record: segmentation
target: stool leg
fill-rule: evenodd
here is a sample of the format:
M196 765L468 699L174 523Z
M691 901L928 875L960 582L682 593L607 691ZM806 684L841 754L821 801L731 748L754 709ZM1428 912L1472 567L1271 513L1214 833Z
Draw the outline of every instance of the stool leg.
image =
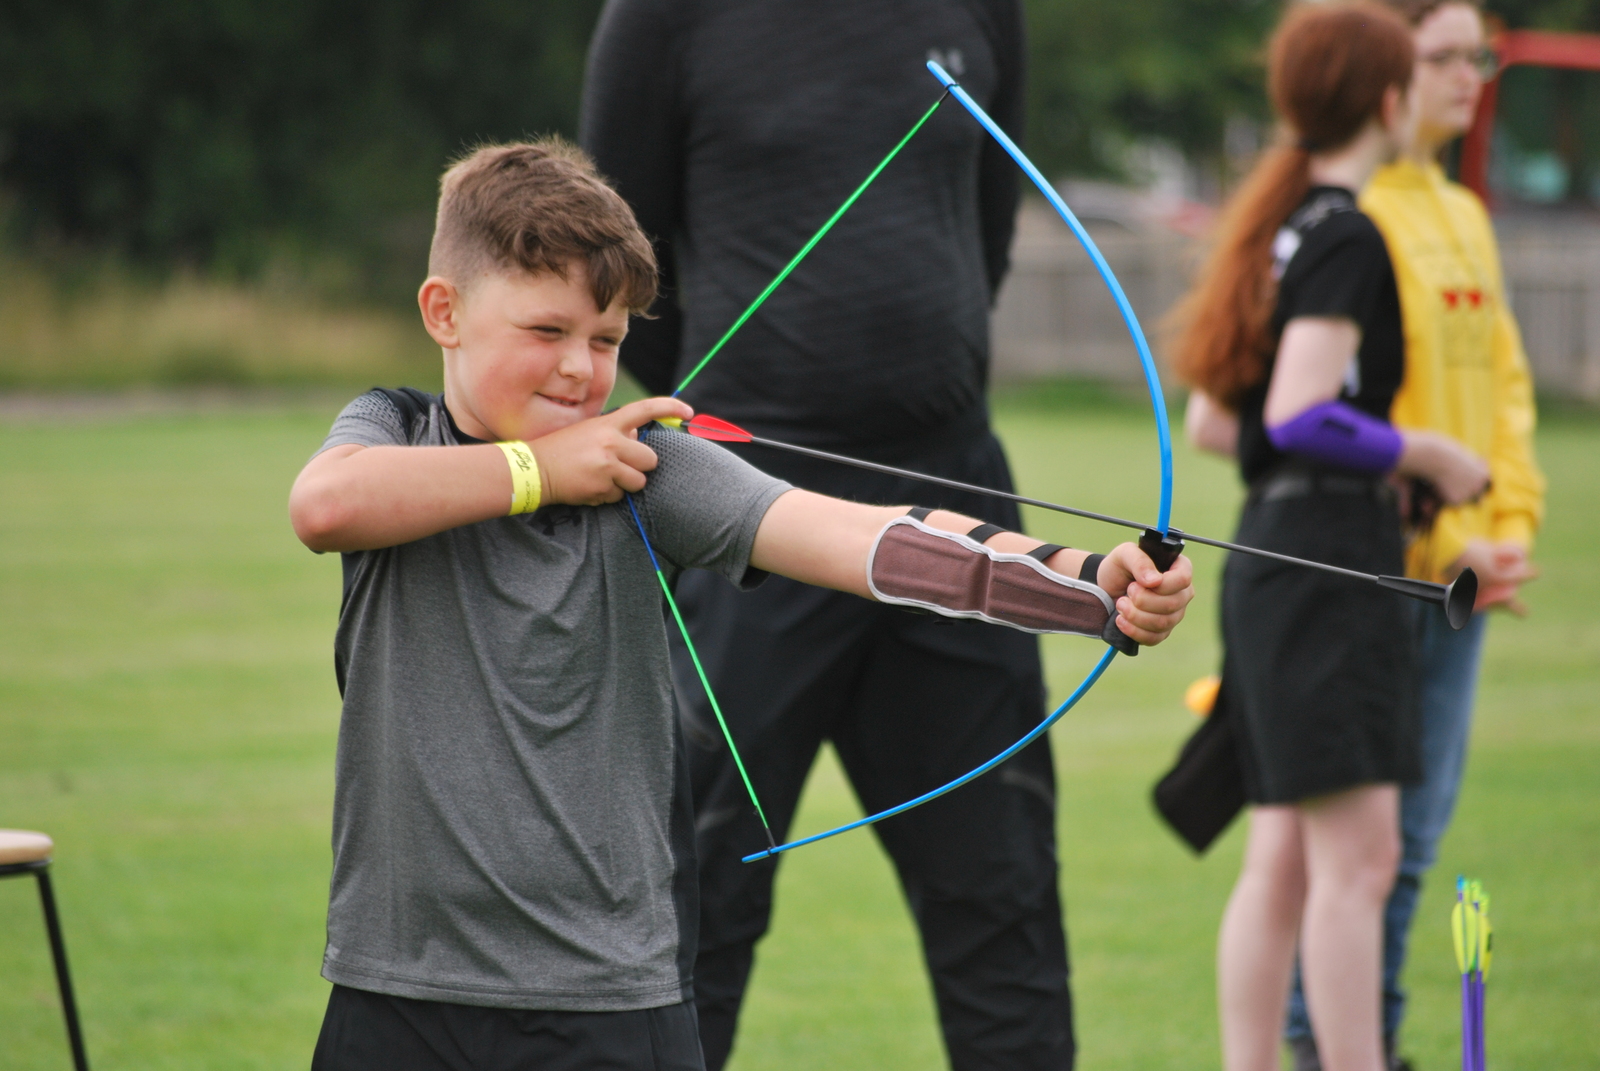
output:
M55 967L66 1026L73 1057L75 1071L88 1071L88 1063L69 974L65 947L48 870L42 869L36 872L41 900Z

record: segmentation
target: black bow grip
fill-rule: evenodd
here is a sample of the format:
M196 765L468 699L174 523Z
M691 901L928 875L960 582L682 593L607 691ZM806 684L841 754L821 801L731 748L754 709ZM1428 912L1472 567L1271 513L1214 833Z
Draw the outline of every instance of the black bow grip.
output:
M1161 572L1167 571L1182 552L1185 545L1182 539L1174 534L1165 535L1153 529L1144 529L1137 543ZM1104 627L1102 635L1103 640L1124 655L1131 657L1138 655L1139 645L1134 639L1123 633L1117 625L1118 613L1114 610Z

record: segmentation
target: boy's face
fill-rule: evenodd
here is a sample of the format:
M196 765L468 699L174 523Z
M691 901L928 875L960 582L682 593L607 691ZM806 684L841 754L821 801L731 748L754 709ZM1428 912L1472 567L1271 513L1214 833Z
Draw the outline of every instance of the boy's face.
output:
M439 277L430 277L423 285L418 299L428 331L444 349L446 403L462 432L489 441L534 439L601 413L616 380L618 349L628 327L628 311L617 302L600 311L592 297L583 264L573 263L565 280L556 275L492 272L475 279L466 293Z

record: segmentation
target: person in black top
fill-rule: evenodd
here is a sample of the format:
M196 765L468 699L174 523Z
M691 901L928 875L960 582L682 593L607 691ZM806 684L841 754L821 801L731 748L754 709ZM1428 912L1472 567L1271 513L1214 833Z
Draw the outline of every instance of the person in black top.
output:
M1339 387L1336 403L1387 424L1389 406L1402 380L1404 367L1403 331L1396 279L1384 240L1372 221L1360 212L1351 189L1334 185L1314 185L1274 236L1272 271L1279 285L1270 328L1279 338L1292 320L1338 320L1357 326L1359 342ZM1313 441L1287 439L1284 432L1268 427L1265 416L1277 353L1268 358L1264 379L1243 391L1237 409L1239 420L1237 455L1242 478L1252 484L1288 463L1298 444L1303 455L1316 448ZM1365 458L1354 452L1319 458L1334 467L1381 471L1388 466L1362 464ZM1350 436L1349 450L1381 447L1381 440Z
M598 21L586 75L580 138L658 244L666 298L630 333L623 361L648 392L668 393L939 95L940 87L923 66L938 57L1010 134L1019 135L1023 111L1023 41L1019 0L942 0L932 3L849 3L832 0L610 0ZM688 396L698 408L779 438L827 448L914 453L987 433L988 311L1006 267L1020 190L1015 164L960 108L943 108L929 121L830 234L696 380Z
M629 335L620 359L648 391L669 391L940 94L924 63L937 57L1014 138L1020 138L1024 99L1022 0L935 0L865 3L854 0L609 0L591 46L579 137L657 243L667 295ZM966 114L941 108L827 237L684 393L696 408L766 435L1008 490L1014 485L987 416L988 313L1006 268L1020 188L1013 163ZM682 609L773 829L786 832L820 743L831 740L863 806L875 810L909 799L988 759L1042 720L1045 688L1034 638L927 619L774 578L753 593L691 571L677 588ZM1070 1069L1075 1051L1054 831L1054 772L1044 740L961 792L877 825L919 927L952 1068ZM766 843L682 648L675 659L697 811L702 904L695 990L709 1069L727 1061L756 943L769 926L774 865L739 862ZM749 447L746 458L803 488L864 501L919 501L1018 529L1015 506Z
M1250 490L1235 538L1242 543L1371 573L1403 574L1402 532L1390 472L1429 480L1450 503L1479 495L1488 481L1484 463L1447 436L1395 430L1386 417L1404 370L1402 324L1394 274L1381 234L1356 206L1355 193L1405 142L1413 59L1409 27L1387 8L1359 3L1303 5L1289 13L1273 38L1269 60L1271 98L1295 142L1266 153L1228 207L1210 260L1180 311L1174 363L1192 386L1188 427L1197 445L1236 456ZM1379 1015L1381 913L1399 860L1398 786L1419 777L1419 714L1411 606L1380 588L1238 554L1224 568L1222 623L1225 652L1222 684L1211 716L1231 721L1252 816L1244 866L1223 920L1219 951L1219 1000L1226 1071L1274 1071L1297 941L1306 994L1327 1071L1381 1071L1384 1062Z

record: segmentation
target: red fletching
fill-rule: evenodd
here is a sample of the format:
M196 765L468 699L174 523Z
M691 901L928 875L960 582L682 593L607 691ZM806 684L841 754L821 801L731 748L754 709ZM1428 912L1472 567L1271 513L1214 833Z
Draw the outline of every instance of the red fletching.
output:
M700 413L684 425L685 430L697 437L713 441L732 442L750 442L754 436L730 422Z

